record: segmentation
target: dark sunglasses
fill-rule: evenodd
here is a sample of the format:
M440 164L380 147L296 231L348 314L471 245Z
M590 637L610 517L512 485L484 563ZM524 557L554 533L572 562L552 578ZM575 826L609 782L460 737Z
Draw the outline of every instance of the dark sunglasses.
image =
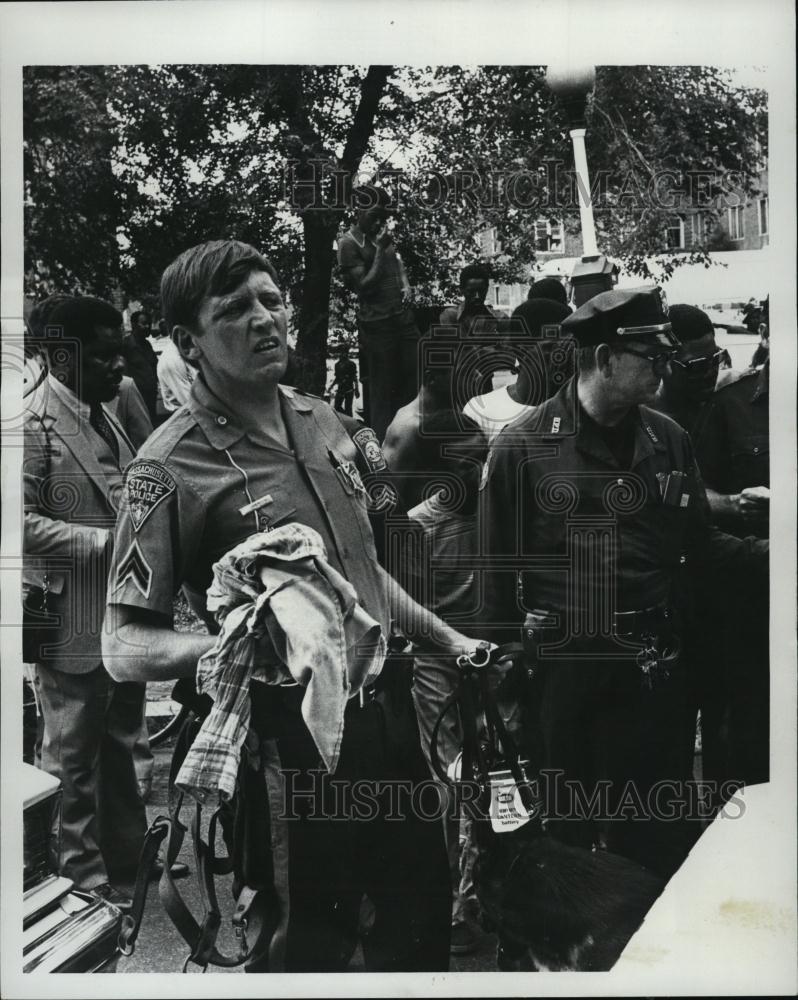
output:
M630 354L642 359L647 360L652 363L655 370L659 369L662 370L676 357L677 350L664 350L638 351L626 346L620 347L621 352Z
M679 366L689 374L701 374L720 366L719 365L724 352L721 348L712 355L708 357L698 358L685 362L674 358L672 363Z

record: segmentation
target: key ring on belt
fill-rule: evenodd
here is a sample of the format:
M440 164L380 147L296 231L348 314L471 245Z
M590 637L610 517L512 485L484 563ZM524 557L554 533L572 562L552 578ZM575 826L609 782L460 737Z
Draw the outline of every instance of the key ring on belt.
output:
M476 647L472 653L464 653L459 655L456 662L459 669L465 672L478 671L482 670L490 664L491 660L491 649L490 644L483 642Z

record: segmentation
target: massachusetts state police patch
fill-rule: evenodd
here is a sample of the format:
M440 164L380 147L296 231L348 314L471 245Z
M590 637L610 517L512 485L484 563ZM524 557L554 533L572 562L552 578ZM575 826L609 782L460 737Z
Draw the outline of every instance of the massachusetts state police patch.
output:
M370 427L363 427L352 435L352 440L357 447L371 472L380 472L388 467L375 432Z
M137 533L155 508L176 491L176 483L170 473L159 463L147 461L137 461L129 467L126 478L126 496L125 501L130 514L134 529Z

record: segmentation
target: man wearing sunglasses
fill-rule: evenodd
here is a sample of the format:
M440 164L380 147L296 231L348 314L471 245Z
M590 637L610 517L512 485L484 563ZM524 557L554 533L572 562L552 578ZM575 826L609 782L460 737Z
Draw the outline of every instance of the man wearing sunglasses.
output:
M715 389L722 353L717 346L713 325L706 313L691 305L676 304L670 308L669 314L672 330L680 345L663 376L653 407L673 418L690 434L693 445L697 448Z
M710 318L703 311L691 305L674 305L669 312L673 330L683 345L664 379L655 405L678 421L690 433L715 524L732 535L767 538L769 507L768 373L738 373L721 388L715 385L719 355ZM726 573L716 577L710 567L695 580L695 590L684 595L690 614L684 648L691 659L694 703L701 710L703 775L721 785L726 779L756 783L768 780L769 744L768 595L766 586L752 593L743 576Z
M681 629L677 599L685 571L698 563L745 566L751 578L764 569L767 544L725 536L711 526L706 496L688 435L671 419L649 408L679 344L673 332L664 297L655 286L600 293L563 321L561 331L577 341L577 375L554 396L505 428L493 443L483 478L481 516L486 529L485 624L494 642L516 641L522 628L526 647L532 648L540 699L535 736L541 738L542 792L549 833L585 849L600 844L669 878L701 828L685 821L690 786L695 718L687 712L685 666L679 656Z
M764 538L767 534L768 495L759 488L768 484L761 475L756 482L739 480L739 490L727 488L734 477L729 474L733 459L729 451L729 441L740 439L740 444L732 449L734 455L745 451L746 435L752 438L758 433L762 437L757 419L759 411L751 411L750 428L745 428L745 417L737 420L736 434L720 433L717 409L728 395L716 396L715 391L722 352L717 345L711 320L706 313L694 306L679 304L671 307L669 315L673 332L680 342L678 352L662 375L662 383L652 407L670 416L689 433L705 485L713 519L723 530L738 535L754 534ZM758 440L757 456L764 455L767 461L767 441Z

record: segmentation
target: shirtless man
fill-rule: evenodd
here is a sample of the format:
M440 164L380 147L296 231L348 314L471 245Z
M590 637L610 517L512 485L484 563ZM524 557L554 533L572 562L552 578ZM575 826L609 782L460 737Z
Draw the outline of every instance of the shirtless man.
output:
M393 475L393 483L398 491L405 510L414 507L425 498L425 489L433 472L441 466L441 442L439 437L432 438L424 433L424 428L432 416L441 412L451 413L453 409L451 385L454 368L453 363L451 367L425 367L419 392L415 398L399 409L387 429L382 448L384 457Z

